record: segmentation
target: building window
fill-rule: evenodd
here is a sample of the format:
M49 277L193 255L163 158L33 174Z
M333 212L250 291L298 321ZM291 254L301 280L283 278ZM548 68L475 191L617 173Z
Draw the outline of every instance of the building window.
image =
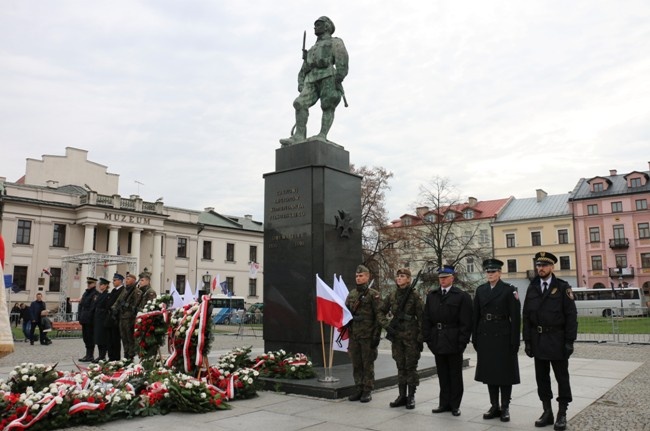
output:
M596 215L599 213L598 210L598 205L596 204L590 204L592 205L587 205L587 209L588 215Z
M403 225L406 226L410 226L411 224L411 219L407 217L403 219Z
M131 254L132 245L133 241L133 232L128 232L127 237L127 254Z
M425 221L430 222L434 222L434 216L431 214L429 214L424 217Z
M466 269L467 273L471 273L475 272L474 262L474 258L472 257L467 257L466 260Z
M49 291L52 292L60 292L61 282L61 268L50 268L49 270L50 274L49 283Z
M541 246L541 232L537 232L539 231L535 232L531 232L531 245L534 246Z
M568 256L560 256L559 259L560 266L560 270L570 270L570 257Z
M257 295L257 279L249 279L249 292L248 296L256 297Z
M650 238L650 223L645 222L647 223L639 223L638 226L638 231L639 239L646 239Z
M516 259L508 259L507 262L507 272L510 273L516 273L517 271L517 263Z
M97 248L96 249L97 237L97 228L96 226L93 230L93 238L92 249L94 252Z
M184 237L178 237L177 250L177 257L182 258L186 258L187 256L187 243L188 239Z
M66 228L66 224L59 224L55 223L53 226L53 238L52 247L65 247Z
M16 244L30 244L31 230L32 222L28 220L18 220L17 227L17 231Z
M249 248L249 262L257 262L257 246L251 245Z
M233 296L234 294L234 277L226 277L226 283L227 287L228 295Z
M506 246L507 248L511 248L515 247L515 234L506 234Z
M227 243L226 246L226 261L229 262L235 262L235 244L233 243Z
M203 241L203 247L202 258L205 260L211 260L212 258L212 241Z
M635 201L636 210L647 210L648 208L646 199L640 199Z
M479 237L479 241L481 244L485 244L489 242L488 230L480 230Z
M602 270L603 268L602 260L602 256L598 255L594 255L596 256L591 256L591 266L592 270Z
M463 214L464 218L467 219L473 219L474 217L474 211L470 209L466 209Z
M569 244L568 231L567 229L561 229L559 230L558 231L558 243L561 244Z
M612 213L621 212L622 212L622 202L620 201L616 201L618 202L611 202L611 205Z
M613 233L614 239L618 240L622 240L625 239L624 225L620 224L618 225L613 225Z
M598 182L593 184L593 191L596 192L601 192L604 190L604 186L602 182Z
M184 274L179 274L177 275L176 276L176 290L177 290L179 294L183 295L185 293L186 277Z
M17 286L19 290L26 290L26 284L28 268L27 266L14 266L13 275L13 284Z
M600 228L598 227L590 227L589 230L590 243L596 243L600 242Z
M615 254L616 266L618 268L627 268L628 265L627 260L627 256L623 254L617 254L616 256Z
M650 268L650 253L642 253L640 254L641 260L641 264L642 268Z
M635 188L635 187L639 187L642 185L641 182L641 178L631 178L630 181L630 187Z

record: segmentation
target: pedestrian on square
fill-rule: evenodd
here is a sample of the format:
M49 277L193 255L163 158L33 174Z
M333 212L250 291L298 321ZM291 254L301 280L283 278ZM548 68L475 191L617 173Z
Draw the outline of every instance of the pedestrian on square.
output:
M417 372L418 362L422 353L423 340L421 330L423 310L424 306L421 297L412 284L411 271L407 268L399 268L396 274L396 288L388 296L384 302L383 313L391 313L393 317L387 329L387 337L391 342L392 357L395 361L398 372L398 386L399 394L395 401L389 403L389 407L397 407L406 406L406 409L415 409L414 395L419 384L419 376Z
M22 329L24 336L24 342L28 342L31 338L30 339L31 327L31 318L30 307L23 303L20 303L20 316L22 320Z
M350 323L349 330L349 342L348 351L352 361L354 382L356 386L355 392L348 397L349 401L360 401L364 403L371 401L371 394L374 387L374 363L378 355L378 347L381 337L381 329L388 326L388 321L382 310L382 300L379 292L371 288L369 283L370 275L368 268L360 264L355 271L356 288L350 291L346 301L346 305L353 315L353 319Z
M573 352L578 329L577 312L573 293L569 283L556 277L553 272L557 257L548 252L538 252L534 257L537 275L529 285L523 307L523 337L525 344L525 353L534 360L538 395L543 405L543 413L535 423L536 428L554 424L554 429L560 431L566 429L566 414L569 404L572 400L569 371L569 358ZM558 412L555 424L551 402L553 397L550 377L551 367L558 385Z
M434 355L440 384L439 405L431 411L435 414L450 411L453 416L461 416L460 406L464 390L462 373L463 353L470 340L472 329L472 300L469 294L454 285L455 273L454 267L450 265L444 265L438 272L440 289L429 292L426 298L422 324L423 338Z
M501 270L504 263L497 259L485 259L483 265L488 281L477 288L474 300L474 309L472 342L477 354L477 362L475 376L475 380L487 384L491 407L483 416L483 420L499 417L502 422L510 421L509 405L511 400L512 386L520 383L520 378L518 362L518 352L520 344L520 304L517 289L513 286L501 280ZM499 393L501 393L501 404L499 404Z
M29 309L31 326L29 339L31 345L34 345L34 335L36 327L40 328L39 329L40 345L47 345L45 333L44 334L42 323L42 316L46 310L46 306L42 299L43 297L42 293L36 293L36 299L30 305Z

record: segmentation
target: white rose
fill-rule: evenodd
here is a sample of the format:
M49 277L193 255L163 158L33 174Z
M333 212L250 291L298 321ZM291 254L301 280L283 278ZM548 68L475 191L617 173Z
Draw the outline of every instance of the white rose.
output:
M15 371L11 371L10 374L10 376L13 377L17 375L18 374L17 371L13 370Z
M292 366L291 369L291 371L296 371L296 367L294 366Z
M259 374L259 372L258 371L254 371L253 374L254 376L258 376Z
M30 382L31 381L35 381L37 380L36 376L33 376L33 375L29 377Z
M206 398L206 395L203 391L200 395L201 398L204 399Z
M31 409L35 411L39 410L40 406L39 404L33 404L31 407Z
M21 378L23 381L27 381L29 378L29 376L25 374L25 376L24 374Z
M26 405L24 406L31 407L33 405L33 401L30 399L26 399L24 403Z
M253 384L253 379L251 378L250 377L247 381L248 384Z
M58 403L59 405L63 402L63 398L60 396L56 396L54 399L57 405Z
M29 373L28 372L29 370L27 368L23 368L19 371L23 374Z

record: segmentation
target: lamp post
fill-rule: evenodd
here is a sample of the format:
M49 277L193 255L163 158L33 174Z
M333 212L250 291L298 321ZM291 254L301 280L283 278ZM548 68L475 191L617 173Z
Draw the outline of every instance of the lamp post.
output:
M210 284L212 277L207 270L206 272L202 277L203 285L203 289L206 295L210 293Z
M624 294L622 288L623 290L623 278L621 274L618 278L619 282L619 286L618 284L619 289L619 293L621 304L621 317L625 316L624 315L623 300Z

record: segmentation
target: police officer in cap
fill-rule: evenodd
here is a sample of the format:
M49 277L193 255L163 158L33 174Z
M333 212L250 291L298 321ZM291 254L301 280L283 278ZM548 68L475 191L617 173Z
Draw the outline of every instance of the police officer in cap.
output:
M353 315L353 319L349 327L349 345L348 350L353 366L353 375L357 391L348 397L349 401L369 402L372 398L371 393L374 387L374 363L378 354L378 346L381 335L381 329L388 327L388 320L382 311L383 305L379 292L371 288L369 284L370 274L368 268L363 265L359 265L356 270L356 288L350 291L346 300L346 305Z
M526 354L534 360L538 395L543 405L543 413L535 423L536 428L554 424L554 419L551 402L553 396L550 377L550 368L552 367L558 386L558 414L554 426L555 430L566 430L566 414L568 406L572 399L568 367L568 360L574 349L573 345L577 335L577 313L572 290L567 282L556 277L553 273L554 265L558 259L550 252L538 252L535 257L537 275L529 285L523 307L523 336Z
M520 344L520 302L516 288L500 279L503 262L497 259L491 258L483 261L483 268L486 273L488 281L477 288L474 300L474 312L472 342L477 354L477 363L475 375L475 380L487 384L491 407L483 416L483 420L499 417L502 422L508 422L510 418L509 406L512 392L512 385L520 383L520 377L518 363L518 352ZM499 404L499 391L501 395L501 404Z
M460 405L464 391L462 373L462 355L470 339L472 331L472 300L468 293L453 285L455 276L454 266L444 265L438 272L440 289L429 292L426 298L422 328L423 338L434 355L439 379L440 390L438 407L433 409L432 414L450 411L453 416L461 416Z
M93 316L94 302L99 294L96 288L97 279L93 277L87 277L86 281L87 287L79 301L78 310L78 320L82 327L82 336L85 347L85 355L78 360L84 362L90 362L94 360L95 341L94 340L94 327Z
M123 284L124 278L123 274L115 273L112 281L113 287L109 294L106 305L108 310L108 313L105 322L105 334L107 347L108 359L110 361L116 361L121 359L121 339L119 329L119 310L116 304L118 299L123 291L124 287Z

